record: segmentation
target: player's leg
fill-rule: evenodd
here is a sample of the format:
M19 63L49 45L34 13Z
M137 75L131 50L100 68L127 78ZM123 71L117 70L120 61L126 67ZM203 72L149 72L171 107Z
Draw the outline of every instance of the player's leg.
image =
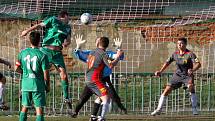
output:
M110 96L115 103L116 101L116 103L121 110L124 111L125 114L127 114L127 110L123 105L120 98L115 89L113 85L110 80L110 79L109 75L108 77L104 77L102 80L102 81L107 82L110 90Z
M28 107L32 106L31 105L32 97L32 93L31 92L23 91L22 92L22 106L23 106L19 116L19 121L27 121L27 115Z
M45 92L33 92L32 95L33 100L35 108L36 108L36 121L44 121L44 117L43 108L44 107L46 103L45 96Z
M105 116L109 108L109 104L110 100L108 94L108 89L102 81L98 80L92 82L95 82L93 83L87 84L88 87L102 100L101 107L102 105L102 112L100 116L98 116L98 121L103 120L105 120ZM91 117L90 121L94 121Z
M162 109L163 106L166 101L167 97L171 92L171 91L181 87L183 82L182 81L183 77L179 76L176 74L174 74L172 78L168 84L167 85L165 89L161 95L158 103L157 109L153 112L150 114L154 116L157 115L159 115L161 113Z
M101 110L101 115L98 116L98 120L96 121L104 121L105 120L105 116L109 109L110 99L108 95L104 95L99 98L102 100L101 107L102 107Z
M161 95L158 103L157 109L153 112L150 114L154 116L155 115L159 115L161 113L162 109L163 106L166 101L167 97L171 92L172 91L172 87L169 85L167 85L165 89Z
M4 105L4 100L3 100L5 88L6 80L6 79L0 72L0 109L7 110L8 108L8 107Z
M99 111L100 107L103 107L101 105L102 101L99 97L95 99L97 100L94 101L94 105L91 115L91 120L97 120L97 115ZM102 113L99 113L99 117L101 114Z
M187 86L189 90L190 94L191 104L192 102L192 109L193 115L198 115L197 106L197 97L195 91L194 81L192 80L194 80L192 76L192 79L189 80Z
M19 116L19 121L27 121L27 114L28 108L24 106L23 106Z
M64 101L67 105L71 111L68 112L71 114L72 114L72 106L71 101L69 95L69 87L68 76L66 71L66 67L65 65L63 56L61 51L53 51L52 63L53 63L58 70L61 78L61 83L63 95Z
M80 97L80 99L79 99L77 104L76 105L72 115L73 118L76 118L80 110L83 106L89 99L93 94L93 93L86 85Z
M68 81L68 77L65 69L61 67L58 68L61 79L62 90L64 99L66 100L69 99L69 94L68 91L69 93L68 86L69 86Z

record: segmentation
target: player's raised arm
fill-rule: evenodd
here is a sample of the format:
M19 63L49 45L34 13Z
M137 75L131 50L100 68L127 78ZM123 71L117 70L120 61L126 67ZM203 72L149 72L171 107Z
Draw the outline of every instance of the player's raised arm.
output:
M2 63L6 65L10 68L11 68L11 63L10 62L5 60L1 58L0 59L0 63Z
M112 68L117 65L117 64L120 59L124 54L123 50L121 50L122 44L122 40L118 38L115 38L114 41L114 46L116 47L117 51L116 56L113 58L114 60L109 59L108 57L104 57L104 61L106 64L106 66L107 64L109 68Z
M46 25L44 23L40 23L38 24L37 24L31 27L26 29L27 30L22 31L21 36L20 34L21 37L25 36L30 32L34 30L38 29Z

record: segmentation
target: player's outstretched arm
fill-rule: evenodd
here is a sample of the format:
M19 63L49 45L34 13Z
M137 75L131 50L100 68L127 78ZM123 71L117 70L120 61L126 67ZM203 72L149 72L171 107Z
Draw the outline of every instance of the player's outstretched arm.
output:
M31 27L26 29L27 30L22 31L21 35L19 36L23 37L27 35L28 33L32 31L40 28L46 25L42 24L44 23L41 23L37 24Z
M1 58L0 59L0 63L2 63L6 65L10 68L11 68L11 63L10 62L5 60Z
M169 63L164 63L160 70L159 70L155 72L155 76L160 76L163 71L169 66Z

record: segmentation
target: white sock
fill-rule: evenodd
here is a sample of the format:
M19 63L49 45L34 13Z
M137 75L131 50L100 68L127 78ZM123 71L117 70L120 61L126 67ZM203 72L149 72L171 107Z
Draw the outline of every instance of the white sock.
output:
M109 103L108 102L104 103L102 101L102 108L101 117L104 118L105 118L105 116L109 109Z
M162 110L163 105L166 100L167 96L161 95L159 101L158 105L157 110Z
M192 107L195 108L197 107L197 97L195 93L190 93L191 103L192 103Z
M1 82L0 85L0 105L4 104L3 103L3 96L4 86Z

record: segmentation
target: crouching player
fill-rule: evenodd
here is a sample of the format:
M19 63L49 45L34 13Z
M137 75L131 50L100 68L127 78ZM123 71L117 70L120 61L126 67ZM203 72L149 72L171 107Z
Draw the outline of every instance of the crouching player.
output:
M27 119L27 115L28 107L33 105L32 104L32 100L36 109L36 121L44 121L43 108L45 105L45 91L49 91L50 90L49 71L49 66L48 57L39 50L38 46L40 42L40 34L37 32L32 31L34 32L31 32L29 38L31 45L31 47L23 50L18 54L18 59L16 62L15 70L20 73L22 74L21 86L22 94L22 105L23 105L22 109L20 113L19 121L26 121Z

